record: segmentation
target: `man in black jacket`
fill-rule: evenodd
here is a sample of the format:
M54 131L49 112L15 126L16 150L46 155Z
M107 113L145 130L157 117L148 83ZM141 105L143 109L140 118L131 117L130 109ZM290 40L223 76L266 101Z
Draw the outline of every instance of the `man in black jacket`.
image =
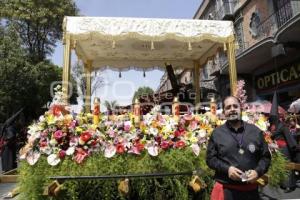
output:
M210 199L216 200L223 199L230 200L232 199L255 200L259 199L258 188L256 181L259 177L266 173L270 165L271 157L267 144L264 139L262 131L254 125L248 123L241 120L241 108L239 100L233 96L228 96L223 102L223 111L227 121L225 124L215 129L212 134L208 143L207 156L206 160L209 167L215 170L215 178L216 182Z

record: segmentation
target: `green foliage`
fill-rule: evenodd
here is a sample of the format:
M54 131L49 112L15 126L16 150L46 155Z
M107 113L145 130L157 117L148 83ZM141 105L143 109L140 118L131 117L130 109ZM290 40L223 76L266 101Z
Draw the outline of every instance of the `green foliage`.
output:
M43 191L43 187L50 183L49 176L64 176L101 175L124 174L132 174L162 172L179 172L190 171L201 168L205 170L204 174L199 176L210 186L212 183L212 172L207 167L205 163L205 152L197 157L192 153L191 149L186 149L182 150L171 150L161 154L157 157L152 157L146 153L139 156L133 155L120 155L109 159L101 155L94 155L86 160L83 164L79 165L69 159L62 162L57 166L53 167L49 166L45 158L39 160L35 166L29 166L26 162L22 162L19 168L20 172L20 181L21 193L19 199L48 199L41 195ZM201 198L199 197L208 199L208 189L196 194L189 188L188 183L192 177L188 176L176 176L178 177L156 178L150 178L130 179L130 192L126 199L143 199L147 200L160 199L176 199L180 200L184 199ZM65 181L63 185L63 191L60 196L60 199L125 199L119 193L117 187L120 180L86 180L82 181Z
M36 117L42 113L41 107L51 100L49 88L52 82L61 80L62 69L46 61L34 65L28 62L25 51L21 48L21 43L17 34L11 27L6 28L0 27L0 104L0 121L3 121L22 107L26 107L26 117L29 118Z
M106 100L105 100L104 104L107 109L107 110L110 114L116 107L117 105L118 107L118 104L116 100L110 102Z
M159 178L140 178L130 179L129 185L130 191L127 197L123 197L118 191L118 184L120 180L92 180L70 181L65 181L59 199L105 199L109 200L114 199L143 199L148 200L159 199L177 199L181 200L188 199L209 199L209 195L213 186L213 171L208 168L205 162L205 151L201 151L200 155L196 157L189 148L178 150L174 149L160 154L155 158L146 153L139 156L135 155L119 155L109 159L99 154L89 157L84 163L80 165L70 159L66 159L57 166L51 167L47 162L45 157L39 160L35 166L29 166L26 162L22 162L19 168L21 193L19 199L48 199L48 197L42 196L43 188L51 183L50 176L74 176L97 175L130 174L138 174L160 172L177 172L192 171L200 168L205 172L199 176L208 187L198 193L194 193L189 187L188 184L191 179L191 176L182 176ZM279 153L274 153L272 160L272 164L268 172L269 178L269 184L274 187L278 187L281 181L285 179L287 174L285 167L287 163L286 159Z
M269 175L269 185L273 187L276 187L286 179L288 175L288 171L286 168L288 162L287 160L282 153L278 152L274 152L272 156L272 160L271 165L267 174Z
M62 25L64 16L73 16L78 14L78 10L74 1L72 0L1 0L0 9L0 16L7 19L9 24L12 24L16 30L18 32L23 44L28 51L29 58L31 62L35 64L44 60L45 60L46 56L51 54L54 48L57 41L62 38L62 32L63 34Z
M144 86L146 87L141 87L137 89L139 90L135 91L135 92L132 99L132 103L134 103L135 99L140 97L143 96L150 94L153 94L154 92L152 88L148 87Z

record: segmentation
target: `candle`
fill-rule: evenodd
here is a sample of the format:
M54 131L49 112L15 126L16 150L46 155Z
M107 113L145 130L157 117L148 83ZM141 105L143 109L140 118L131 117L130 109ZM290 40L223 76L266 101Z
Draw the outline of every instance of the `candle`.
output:
M135 99L134 107L133 112L134 116L134 120L135 126L139 126L140 122L140 104L138 99Z
M216 113L217 107L216 102L214 98L211 98L210 105L210 110L212 115L216 115Z
M178 99L179 98L175 97L172 104L172 115L175 116L179 116L180 115L179 104Z
M96 97L94 98L94 102L93 117L93 123L94 125L98 125L100 120L99 118L100 110L100 99Z

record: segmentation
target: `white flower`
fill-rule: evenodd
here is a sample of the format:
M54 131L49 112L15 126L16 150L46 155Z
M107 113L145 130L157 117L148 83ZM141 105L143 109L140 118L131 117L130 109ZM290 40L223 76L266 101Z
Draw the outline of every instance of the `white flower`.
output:
M155 135L153 136L157 136L158 132L158 129L156 128L151 127L149 130L150 134Z
M192 144L191 146L193 151L196 156L198 156L200 152L200 148L198 144Z
M104 151L104 155L106 158L110 158L114 156L116 153L116 149L114 145L108 144L110 145L107 145Z
M39 118L40 123L41 122L44 122L45 120L45 118L42 114Z
M28 134L32 136L35 136L36 139L40 134L40 131L44 130L43 129L42 127L35 123L35 124L30 125L29 127Z
M207 134L205 130L199 130L198 135L199 133L199 137L203 138L206 137Z
M36 151L30 150L27 154L26 158L27 162L31 165L33 165L37 162L40 157L40 153Z
M50 145L55 146L57 143L58 142L54 139L51 139L49 143Z
M75 147L69 147L66 151L66 155L71 156L69 155L73 155L75 151Z
M49 146L44 146L46 147L42 147L40 148L41 152L46 154L49 155L51 154L52 150Z
M148 153L152 156L157 156L158 154L158 148L159 147L155 146L155 144L151 144L147 146Z
M249 116L244 114L243 116L242 114L242 120L248 122L250 120Z
M47 159L48 164L52 166L56 166L60 161L60 158L56 155L58 154L52 154L48 156Z

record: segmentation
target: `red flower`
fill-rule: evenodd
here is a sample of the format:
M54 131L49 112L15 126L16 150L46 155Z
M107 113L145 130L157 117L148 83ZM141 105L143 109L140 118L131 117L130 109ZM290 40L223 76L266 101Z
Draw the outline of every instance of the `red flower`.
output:
M83 132L80 136L80 143L84 143L83 144L87 142L87 141L91 139L92 136L90 132L87 131Z
M95 146L97 144L97 140L92 140L91 143L92 146Z
M136 146L138 150L139 151L145 150L144 149L144 144L140 143L137 143Z
M123 145L119 143L118 145L117 143L116 149L117 153L121 154L124 153L125 149Z
M184 148L185 146L185 142L181 140L177 142L176 141L175 146L177 148Z
M88 153L84 150L81 148L77 148L76 151L74 159L78 164L82 163L84 160L88 155Z
M165 150L169 148L169 142L167 141L162 141L161 146L161 148Z
M47 140L40 140L39 144L41 148L42 147L46 147L48 144L47 145Z
M53 105L51 108L51 110L53 114L53 115L58 116L61 114L64 109L63 110L63 106L59 105Z
M61 158L61 159L65 157L66 153L64 150L60 150L59 153L59 158Z

